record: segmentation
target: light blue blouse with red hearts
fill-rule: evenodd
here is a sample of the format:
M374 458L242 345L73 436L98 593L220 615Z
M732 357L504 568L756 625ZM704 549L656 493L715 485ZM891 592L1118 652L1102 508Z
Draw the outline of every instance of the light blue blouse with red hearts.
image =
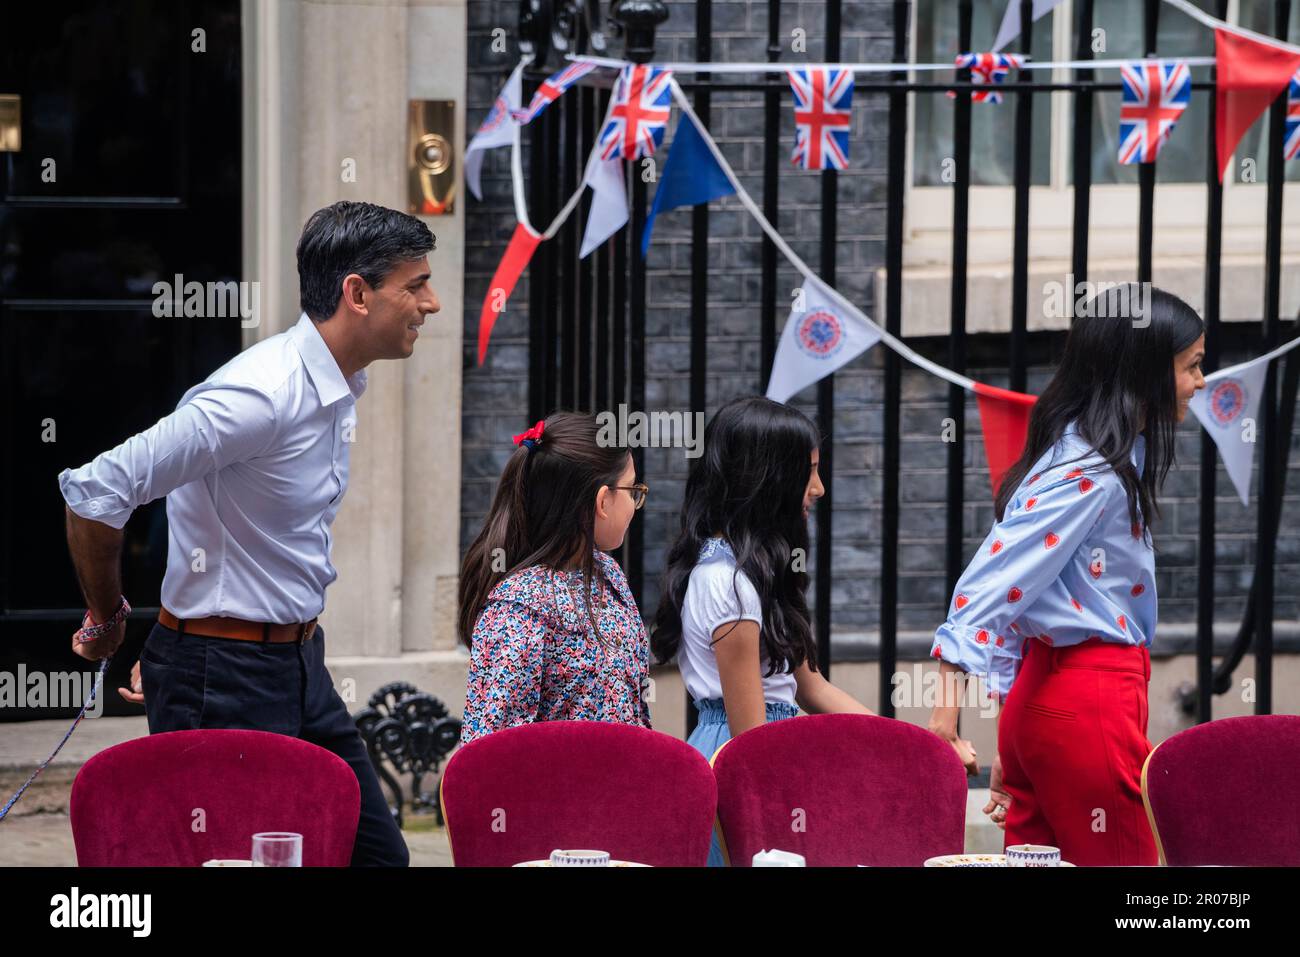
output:
M1140 647L1151 645L1157 618L1154 552L1149 536L1131 522L1124 485L1071 424L1058 444L1043 455L1028 473L959 580L953 596L947 621L937 629L930 654L984 678L990 695L1002 699L1011 688L1027 642L1034 640L1057 647L1079 644L1092 638ZM1146 441L1139 435L1132 460L1141 475Z

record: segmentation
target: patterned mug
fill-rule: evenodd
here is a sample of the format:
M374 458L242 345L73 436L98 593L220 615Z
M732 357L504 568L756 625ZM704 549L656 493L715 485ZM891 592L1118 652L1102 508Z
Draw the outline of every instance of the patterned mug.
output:
M553 867L605 867L610 865L610 855L607 851L593 850L567 850L555 849L550 856L550 862Z
M1060 865L1061 853L1059 848L1045 845L1027 844L1007 846L1005 850L1007 867L1056 867Z

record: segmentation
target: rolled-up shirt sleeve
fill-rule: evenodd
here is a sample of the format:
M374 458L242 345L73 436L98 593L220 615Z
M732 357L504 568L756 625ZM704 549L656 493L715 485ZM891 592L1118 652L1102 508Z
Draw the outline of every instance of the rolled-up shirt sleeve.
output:
M1002 699L1014 681L1020 654L1020 640L1010 627L1056 579L1078 549L1084 545L1099 520L1116 480L1111 472L1080 474L1072 471L1053 479L1045 477L1023 489L994 526L959 580L950 605L948 619L937 629L930 655L953 664L969 674L984 675L990 694Z
M78 515L121 529L136 508L231 464L253 458L267 448L273 440L277 424L276 406L267 394L252 387L225 385L200 391L154 425L77 469L65 469L58 477L62 495L69 508Z

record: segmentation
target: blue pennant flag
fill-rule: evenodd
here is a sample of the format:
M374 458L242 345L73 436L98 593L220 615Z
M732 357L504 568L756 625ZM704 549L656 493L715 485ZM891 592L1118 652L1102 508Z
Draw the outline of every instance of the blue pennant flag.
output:
M700 204L727 195L733 195L735 190L691 117L683 113L682 121L678 123L644 228L641 247L643 260L647 255L652 231L657 214L664 210Z

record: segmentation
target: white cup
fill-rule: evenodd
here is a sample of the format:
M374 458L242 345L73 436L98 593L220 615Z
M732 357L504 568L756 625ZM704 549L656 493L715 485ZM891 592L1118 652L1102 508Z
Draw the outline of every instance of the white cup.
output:
M751 862L753 867L806 867L806 859L800 854L773 849L773 850L762 850L754 855Z
M1025 844L1007 846L1005 850L1007 867L1056 867L1060 865L1061 859L1061 853L1059 848L1045 845Z
M550 856L550 863L555 867L605 867L610 865L610 854L605 851L585 849L575 850L567 850L555 849Z

